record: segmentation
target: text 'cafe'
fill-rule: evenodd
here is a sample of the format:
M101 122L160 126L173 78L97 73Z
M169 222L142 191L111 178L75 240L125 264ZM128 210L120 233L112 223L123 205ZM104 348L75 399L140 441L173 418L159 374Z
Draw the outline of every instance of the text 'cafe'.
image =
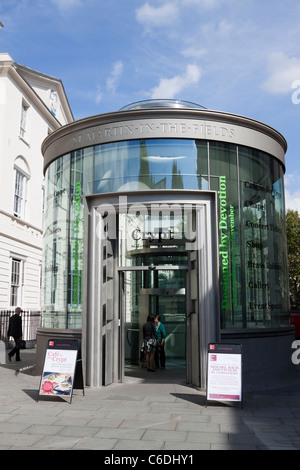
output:
M43 273L44 293L41 325L37 333L37 349L44 350L49 339L66 337L80 340L85 384L94 388L125 381L130 374L142 374L140 351L143 340L142 328L149 314L159 315L166 330L166 372L192 385L205 389L207 378L207 349L209 343L236 344L242 345L244 390L252 390L286 383L293 378L294 371L291 359L291 345L294 339L294 330L289 324L289 298L284 193L285 154L287 147L284 137L266 124L238 115L206 109L196 104L177 100L151 100L132 104L118 111L85 118L62 127L51 134L43 143L44 169L46 182Z

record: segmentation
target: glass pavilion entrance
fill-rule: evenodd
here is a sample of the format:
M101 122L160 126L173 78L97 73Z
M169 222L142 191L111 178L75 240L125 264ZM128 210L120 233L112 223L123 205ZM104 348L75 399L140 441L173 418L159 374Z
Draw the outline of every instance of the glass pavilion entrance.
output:
M183 373L187 383L205 388L206 380L206 353L208 343L218 340L219 328L218 282L215 201L215 193L201 193L201 201L198 194L183 191L172 203L172 193L158 191L154 194L142 192L133 197L116 195L108 199L104 196L86 197L87 206L85 228L85 263L87 275L84 292L86 307L83 319L83 347L86 352L86 384L97 387L123 381L134 371L136 376L142 372L140 353L143 340L142 328L147 319L148 314L159 315L166 329L166 369L171 366L174 374L178 371L178 380L182 381Z

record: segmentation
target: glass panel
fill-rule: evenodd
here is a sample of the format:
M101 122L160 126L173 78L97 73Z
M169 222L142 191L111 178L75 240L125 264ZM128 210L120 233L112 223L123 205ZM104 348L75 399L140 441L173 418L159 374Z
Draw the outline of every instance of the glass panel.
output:
M245 301L246 323L247 327L265 327L280 326L284 321L285 316L287 320L288 305L286 247L284 216L283 171L281 165L270 156L251 149L241 148L239 152L240 156L242 222L244 229L245 279Z
M196 189L202 190L206 190L209 188L208 167L208 142L204 141L196 141L197 155L197 168L198 188Z
M24 137L25 135L26 127L26 123L27 115L29 107L23 103L22 104L21 112L20 127L20 133L21 137Z
M166 338L165 345L166 361L170 363L170 359L180 360L181 365L183 365L186 357L186 329L185 322L186 314L185 310L186 306L186 301L185 296L178 296L169 294L169 295L152 296L150 300L153 302L164 326L166 330Z
M69 265L68 272L69 276L68 283L68 328L73 329L81 329L81 323L82 299L83 269L83 225L84 221L83 192L83 184L84 176L83 172L84 160L84 152L81 150L71 154L71 170L70 193L70 234L69 257Z
M221 324L222 328L238 328L242 326L241 266L240 247L240 235L238 193L237 160L237 153L236 146L224 143L209 142L209 149L210 179L210 189L217 191L218 209L219 251L220 281L220 292Z
M185 271L176 271L170 270L162 271L156 270L155 272L143 271L130 271L124 273L124 285L123 298L125 325L125 365L127 365L125 373L131 374L132 368L129 366L139 364L140 360L140 351L143 340L143 325L147 320L149 314L153 316L160 315L160 321L165 326L166 334L165 346L166 364L167 368L172 360L172 364L185 365L185 318L186 312L185 283Z
M279 326L286 320L288 309L287 264L286 243L284 226L285 216L283 190L283 169L280 163L271 156L251 149L223 143L177 139L150 139L110 143L88 148L60 157L49 166L46 173L46 202L44 237L44 302L43 327L81 328L82 243L83 199L86 194L154 189L181 189L210 190L217 191L220 281L221 323L223 328L237 328ZM192 238L189 229L190 212L185 212L185 207L174 203L165 208L160 206L154 210L141 204L133 204L125 214L120 214L117 236L119 236L119 266L187 265L186 245ZM16 182L16 194L18 197L20 182ZM22 203L16 199L16 210ZM114 213L114 225L117 219Z
M67 313L66 308L67 304L68 268L69 230L69 198L70 154L63 157L59 158L47 169L46 178L46 207L44 219L44 295L42 322L42 327L49 328L67 328Z
M82 308L82 281L83 243L84 195L88 193L88 183L91 179L93 164L93 148L87 148L59 158L47 169L45 195L47 203L44 219L44 303L42 321L42 326L52 328L61 328L80 329L82 322L81 316Z
M206 144L196 143L192 140L174 139L147 139L149 140L131 141L105 144L95 147L95 162L94 193L156 189L208 189L207 152Z
M26 183L26 179L24 175L20 172L17 170L15 170L15 184L14 205L14 215L18 217L24 217L24 210Z
M140 204L129 207L126 214L119 214L119 266L148 266L152 264L167 265L172 264L183 265L187 265L186 244L193 236L190 232L188 223L190 216L191 208L183 205L175 204L154 204L152 208Z
M11 294L10 305L13 306L17 306L19 299L19 295L18 297L20 286L20 275L21 269L20 271L21 266L21 262L20 260L12 259L11 270Z

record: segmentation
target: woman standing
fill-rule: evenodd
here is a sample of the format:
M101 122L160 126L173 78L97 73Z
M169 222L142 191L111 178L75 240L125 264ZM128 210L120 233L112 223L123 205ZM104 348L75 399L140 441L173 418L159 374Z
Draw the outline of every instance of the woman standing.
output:
M158 339L155 326L154 325L154 317L149 314L147 318L147 322L143 326L143 340L144 338L143 346L143 350L146 355L146 364L147 370L153 372L155 371L154 366L154 358L157 345L157 339Z

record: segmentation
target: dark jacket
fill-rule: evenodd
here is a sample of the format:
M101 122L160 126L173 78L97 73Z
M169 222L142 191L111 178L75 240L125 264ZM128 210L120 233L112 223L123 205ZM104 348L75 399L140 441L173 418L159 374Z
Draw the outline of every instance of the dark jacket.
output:
M20 315L19 314L15 314L9 318L9 326L7 334L8 337L11 336L18 339L22 337L22 319Z
M143 325L143 336L144 340L148 341L151 337L152 338L158 339L155 327L153 323L147 322L147 323Z

